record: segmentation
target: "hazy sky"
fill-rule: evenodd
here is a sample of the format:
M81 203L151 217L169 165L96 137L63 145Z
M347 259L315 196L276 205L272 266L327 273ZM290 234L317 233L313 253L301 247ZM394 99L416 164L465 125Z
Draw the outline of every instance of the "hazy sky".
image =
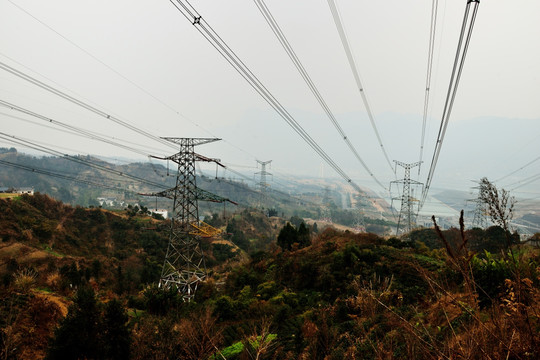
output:
M289 174L336 176L322 161L168 1L60 1L0 0L0 61L110 113L157 136L196 137L221 137L224 141L199 148L199 152L231 164L255 167L255 159L272 160L274 170ZM494 181L540 156L540 22L539 0L507 1L481 1L459 90L432 186L468 190L472 180L487 176ZM431 7L431 0L337 1L382 140L391 159L414 163L419 157ZM346 146L284 52L252 0L196 0L192 5L309 133L356 183L380 191ZM386 186L394 177L380 150L352 76L326 0L268 1L267 5L347 135L377 178ZM166 155L174 151L70 103L0 70L0 99L63 122L132 142L151 154ZM440 0L429 118L426 137L425 164L419 180L424 182L437 134L466 1ZM134 158L145 161L140 155L37 125L42 121L0 107L1 132L48 144L63 152ZM506 186L540 172L540 160L506 180ZM527 187L533 197L535 186ZM3 141L0 146L13 146Z

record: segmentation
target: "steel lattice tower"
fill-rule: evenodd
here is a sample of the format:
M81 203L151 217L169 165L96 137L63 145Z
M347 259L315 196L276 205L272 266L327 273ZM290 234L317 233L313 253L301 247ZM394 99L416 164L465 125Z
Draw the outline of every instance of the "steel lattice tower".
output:
M330 190L329 186L325 186L324 196L322 201L321 214L321 219L319 220L331 223L332 221L330 207L331 198L330 194Z
M423 184L410 178L410 170L415 167L420 165L422 162L411 163L409 164L394 160L395 163L405 169L404 179L393 181L390 183L403 184L402 193L401 197L393 198L393 200L401 200L401 207L396 230L396 235L399 235L400 226L403 218L405 225L405 233L409 233L415 225L415 213L413 209L414 207L413 203L418 200L413 198L411 195L411 185L423 185Z
M481 201L473 200L476 204L472 224L472 228L477 227L483 229L487 228L488 223L487 218L487 209L485 204Z
M473 188L478 190L478 194L477 198L469 201L475 203L475 208L473 216L472 227L478 227L483 229L487 228L488 224L488 212L486 203L481 198L482 193L482 189L481 184L479 187Z
M259 188L261 193L260 206L262 207L267 204L268 196L268 189L270 185L267 182L267 176L272 176L272 174L266 171L266 166L271 164L272 160L266 161L264 161L256 160L258 164L262 165L261 166L261 170L260 172L256 172L255 175L260 175Z
M360 233L364 233L366 232L365 215L363 210L359 209L357 214L356 217L354 228L356 232Z
M198 200L203 200L217 202L231 201L205 191L196 186L195 161L215 162L220 165L219 160L208 158L194 152L194 146L201 145L220 140L213 138L163 138L180 146L180 151L176 154L166 158L160 158L164 160L170 160L178 164L176 187L161 192L148 195L165 197L173 199L173 209L169 242L160 280L159 287L167 289L175 286L183 295L184 300L189 301L194 297L198 284L206 278L205 258L200 245L200 237L210 237L216 235L217 230L199 221L198 206Z

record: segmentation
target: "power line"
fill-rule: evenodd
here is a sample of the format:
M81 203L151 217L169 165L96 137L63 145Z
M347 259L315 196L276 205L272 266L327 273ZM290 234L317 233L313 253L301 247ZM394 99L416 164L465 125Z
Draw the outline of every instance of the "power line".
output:
M35 121L0 111L0 115L6 116L6 117L24 122L45 128L52 129L56 131L71 135L92 139L92 137L81 134L74 131L58 128L53 127L46 124L39 123ZM114 137L108 137L109 138L114 141L115 140L121 141L126 143L142 147L142 145L140 144L123 139L119 139ZM150 150L147 152L160 152L163 150L148 147L144 146L145 149ZM92 131L88 131L92 134L99 136L106 137L108 136ZM72 150L74 152L78 151Z
M173 147L173 145L162 139L152 134L114 116L74 97L65 93L30 76L0 61L0 68L14 75L39 87L66 100L114 122L144 136L152 139L166 146Z
M247 176L232 168L231 167L232 164L225 164L224 169L252 183L257 186L257 182L252 178ZM301 198L300 197L296 197L292 195L280 190L273 187L271 191L275 193L278 193L284 196L290 197L295 199L299 201L305 202L315 206L320 206L320 205ZM292 182L300 186L304 185L291 180L283 179L286 181ZM275 180L275 176L273 176L273 182L276 182L281 185L285 187L287 186ZM253 168L255 167L249 166L242 166L248 168ZM239 168L239 165L234 166ZM254 191L258 194L261 193Z
M351 151L364 168L369 174L383 189L387 190L381 182L377 179L361 157L356 149L351 142L317 88L284 34L270 11L263 0L254 0L261 13L295 66L313 94L336 129Z
M437 16L438 10L438 0L433 0L432 5L431 15L430 30L430 35L428 53L427 70L425 88L425 94L423 114L422 129L421 138L420 153L419 160L418 175L420 175L421 167L423 160L423 155L425 139L425 135L429 104L432 71L434 54L434 47L436 31Z
M284 197L286 201L291 202L289 198L295 199L297 201L302 203L306 203L318 207L321 205L310 201L297 196L292 195L285 192L277 189L274 186L271 190L271 193L279 194ZM248 181L254 183L252 184L257 185L257 183L254 179L243 174L233 169L229 166L224 166L225 169L230 172ZM256 194L261 195L261 192L250 188L246 185L247 189L251 192ZM224 176L216 179L221 180L227 181ZM235 185L234 180L231 184ZM209 176L205 175L206 177L210 178Z
M18 137L0 132L0 138L16 144L23 145L35 150L47 153L50 155L56 156L71 161L99 170L103 171L122 177L128 178L135 181L160 188L167 188L162 184L158 183L120 171L112 169L102 165L77 157L64 154L52 149Z
M107 189L112 190L127 192L131 192L131 191L113 186L103 184L88 180L73 177L43 169L27 166L20 164L9 162L4 160L0 160L0 164L19 169L48 176L55 177L70 181L77 182Z
M515 191L517 189L536 181L540 179L540 173L528 177L524 179L513 183L508 185L509 186L518 185L511 189L511 191Z
M344 179L359 192L361 192L360 188L334 161L303 128L276 98L270 92L262 83L240 59L191 5L186 0L170 0L171 4L189 21L192 23L201 34L254 89L315 152L326 162Z
M496 180L493 182L498 182L507 178L522 170L530 165L531 165L537 161L540 160L540 157L538 157L533 160L522 166L518 169Z
M52 127L49 126L45 124L39 123L36 121L31 120L18 116L4 112L0 111L0 115L16 120L24 122L41 127L51 129ZM64 129L53 128L55 130L66 134L84 137L84 135L78 134L72 131Z
M391 162L382 142L381 137L377 128L373 114L366 95L364 87L362 84L358 70L347 36L337 5L334 0L328 0L328 4L330 8L336 28L338 32L354 78L361 96L373 129L375 133L381 149L390 168L395 175L395 172Z
M453 67L440 126L436 144L430 167L419 208L421 209L429 191L439 156L450 117L459 83L462 73L466 56L473 30L479 4L479 0L468 0L465 11ZM471 3L474 3L473 14L469 17Z
M141 155L148 156L149 154L145 152L140 150L120 143L106 138L102 135L97 134L97 133L73 126L53 119L34 112L25 108L16 105L0 99L0 105L9 108L9 109L23 113L42 120L50 124L53 124L64 128L70 130L74 134L83 136L90 139L96 140L115 146L122 148L129 151L137 153Z
M88 138L93 138L78 133L73 131L68 130L59 128L55 128L46 124L42 124L32 120L27 119L17 116L0 111L0 115L6 116L6 117L24 122L26 122L37 126L55 130L56 131L71 135ZM56 145L56 148L59 149L70 151L74 153L78 153L80 151L70 148L63 147ZM130 161L114 159L120 163L130 164ZM121 141L135 145L140 145L126 140L121 140ZM103 137L104 135L94 132L89 132ZM37 144L46 145L51 145L36 141ZM109 137L113 140L117 140L115 137ZM154 149L154 151L162 151L160 150ZM29 146L22 145L26 148Z
M28 143L18 142L12 139L7 139L4 137L0 136L0 139L4 139L5 140L9 143L21 146L22 148L39 151L42 151L38 149L37 150L36 146L42 146L44 147L49 146L47 147L55 146L58 151L62 151L67 153L71 153L78 154L80 157L81 153L76 150L75 149L62 146L54 145L40 141L34 141L31 145L26 144ZM48 154L51 155L56 156L58 155ZM10 135L8 136L12 136L14 135Z
M78 49L111 71L124 80L128 82L135 87L180 117L188 121L210 135L216 137L214 134L186 116L166 102L156 96L106 63L93 54L49 25L19 5L10 0L8 0L10 3L48 29L70 44ZM223 138L222 141L242 152L250 156L254 159L258 158L246 150Z

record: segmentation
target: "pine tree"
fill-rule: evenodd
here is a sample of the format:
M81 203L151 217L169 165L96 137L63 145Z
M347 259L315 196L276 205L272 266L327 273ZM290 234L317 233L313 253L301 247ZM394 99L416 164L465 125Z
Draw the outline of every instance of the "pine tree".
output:
M55 331L54 337L51 341L48 353L46 359L63 359L67 360L74 359L94 359L101 358L100 334L100 314L94 292L91 288L81 287L77 292L73 303L69 308L68 314Z
M284 251L287 250L291 251L292 245L293 243L298 242L298 233L294 227L288 222L281 230L279 234L277 239L277 243Z
M299 227L298 232L298 241L300 248L303 248L308 246L311 245L310 233L309 228L304 224L306 223L302 222Z
M117 359L121 360L125 359L129 359L130 355L131 337L127 324L129 319L122 305L119 301L114 299L107 303L103 321L103 338L105 354L107 359Z

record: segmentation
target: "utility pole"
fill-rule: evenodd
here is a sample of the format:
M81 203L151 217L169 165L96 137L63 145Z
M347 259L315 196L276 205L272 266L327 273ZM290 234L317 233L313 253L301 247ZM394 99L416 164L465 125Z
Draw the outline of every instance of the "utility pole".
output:
M423 184L410 178L410 170L415 167L420 165L423 162L409 163L409 164L394 160L395 164L404 168L405 171L403 180L396 180L391 182L390 186L393 184L403 184L401 197L392 198L392 200L401 200L401 209L399 215L396 231L396 235L399 235L400 226L403 219L405 229L404 230L405 233L409 233L415 225L415 221L414 202L419 201L411 196L411 185L423 185Z
M259 187L260 193L261 191L260 206L262 207L266 205L267 207L268 195L268 189L270 185L267 182L267 176L272 176L272 174L266 171L266 166L271 164L272 160L266 161L264 161L256 160L258 164L262 165L261 166L261 170L260 172L256 172L255 175L260 175Z
M160 192L146 195L166 197L173 200L173 210L168 247L162 270L159 287L165 289L176 287L183 296L184 301L190 301L194 296L199 283L206 278L205 258L200 245L201 237L214 237L220 231L199 220L198 200L217 202L231 201L198 188L196 184L195 161L214 162L221 166L219 160L205 157L194 152L194 146L210 143L221 139L214 138L167 138L163 139L179 145L180 149L178 153L165 158L157 158L163 160L170 160L178 164L176 187Z

